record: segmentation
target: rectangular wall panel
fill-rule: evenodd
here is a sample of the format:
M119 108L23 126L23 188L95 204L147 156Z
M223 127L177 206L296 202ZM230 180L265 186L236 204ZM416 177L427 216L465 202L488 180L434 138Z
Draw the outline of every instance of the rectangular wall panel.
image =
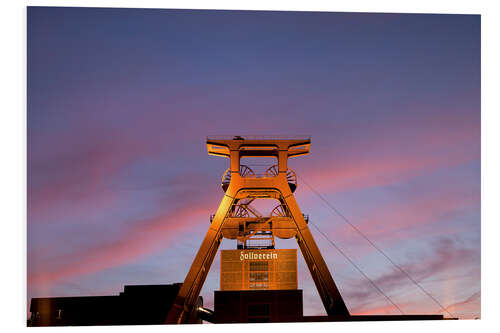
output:
M221 267L220 290L286 290L297 289L297 249L260 249L258 250L221 250Z

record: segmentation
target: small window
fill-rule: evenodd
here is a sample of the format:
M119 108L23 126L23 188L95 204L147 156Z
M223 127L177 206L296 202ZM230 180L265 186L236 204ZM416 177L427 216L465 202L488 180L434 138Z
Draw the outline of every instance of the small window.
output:
M267 272L268 270L268 262L266 261L253 261L249 263L249 269L251 272L254 271L263 271Z
M269 265L268 261L253 261L249 263L249 289L269 289L269 283L268 285L269 277Z
M267 282L268 280L268 273L266 272L250 272L249 281L252 282Z

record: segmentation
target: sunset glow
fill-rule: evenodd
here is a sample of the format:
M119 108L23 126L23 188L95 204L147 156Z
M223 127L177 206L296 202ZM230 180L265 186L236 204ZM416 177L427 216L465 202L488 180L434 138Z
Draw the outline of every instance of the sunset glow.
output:
M182 282L223 195L219 182L229 163L227 159L207 155L205 137L212 134L306 134L311 136L310 154L290 159L289 165L298 175L296 198L303 212L363 270L405 313L447 314L327 206L313 191L317 191L459 319L481 317L480 188L481 139L480 126L480 15L353 14L341 13L62 8L29 7L27 19L28 88L27 301L34 297L117 295L125 284L165 284ZM351 314L400 314L315 228L310 229ZM304 315L326 314L299 250L298 255L298 288L304 290ZM213 291L219 288L220 258L217 254L201 294L208 309L213 305ZM295 240L279 240L276 248L297 248ZM236 241L224 240L221 249L236 249Z

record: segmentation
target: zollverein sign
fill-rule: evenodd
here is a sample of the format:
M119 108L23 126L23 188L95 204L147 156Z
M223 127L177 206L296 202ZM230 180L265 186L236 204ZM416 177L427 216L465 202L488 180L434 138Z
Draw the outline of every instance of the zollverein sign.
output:
M280 289L297 289L297 249L254 249L250 250L221 250L221 275L220 290L246 290L269 289L277 290Z

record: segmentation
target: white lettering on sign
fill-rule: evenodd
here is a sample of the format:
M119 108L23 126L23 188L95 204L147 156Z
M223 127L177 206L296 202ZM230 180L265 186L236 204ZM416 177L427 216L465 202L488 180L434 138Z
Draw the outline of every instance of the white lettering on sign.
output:
M247 260L259 260L266 259L278 259L278 255L277 252L267 253L244 252L240 252L240 261Z

